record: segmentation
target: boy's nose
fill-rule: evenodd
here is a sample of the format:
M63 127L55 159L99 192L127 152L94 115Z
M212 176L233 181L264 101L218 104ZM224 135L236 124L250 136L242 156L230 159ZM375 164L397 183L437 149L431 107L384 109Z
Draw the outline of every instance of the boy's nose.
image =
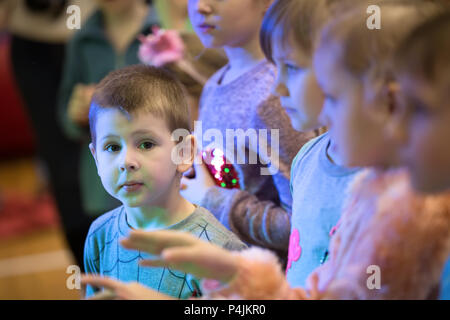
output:
M212 10L209 0L197 0L196 8L199 13L204 14L209 14L213 11Z
M126 152L121 162L120 166L120 170L123 171L134 171L138 170L140 166L139 165L138 161L137 161L132 153L133 152Z
M130 163L128 164L126 164L120 167L121 171L134 171L138 169L137 165Z

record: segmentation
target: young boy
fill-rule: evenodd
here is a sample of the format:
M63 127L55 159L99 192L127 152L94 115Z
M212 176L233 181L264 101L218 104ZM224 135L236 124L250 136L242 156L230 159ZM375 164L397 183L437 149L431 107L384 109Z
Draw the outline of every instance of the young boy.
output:
M130 65L139 63L138 50L140 43L137 35L151 33L151 27L160 23L156 10L143 0L119 0L113 1L95 0L97 8L67 44L64 65L58 99L58 113L59 123L65 135L71 140L75 141L81 148L76 163L78 170L73 169L79 184L81 200L82 213L72 219L68 237L73 240L74 253L78 260L83 261L83 247L89 226L93 220L105 212L117 207L120 203L106 193L96 173L96 168L88 147L89 142L88 115L90 102L95 85L111 71Z
M120 246L119 240L129 234L130 230L137 229L153 230L162 229L186 231L196 236L229 249L241 249L246 246L232 233L223 226L205 209L192 204L179 195L180 180L183 173L191 167L194 158L195 138L189 134L190 124L188 107L181 84L165 71L142 65L135 65L112 72L105 77L96 88L92 100L89 117L92 140L90 147L104 188L112 196L120 201L123 205L97 218L91 226L85 245L85 264L86 272L109 276L126 282L135 281L171 296L179 298L187 298L199 293L196 289L197 280L186 274L165 268L141 268L138 262L142 259L152 257L141 252L128 251ZM171 133L178 129L183 129L186 133L182 140L183 148L174 141ZM88 286L87 297L95 292Z

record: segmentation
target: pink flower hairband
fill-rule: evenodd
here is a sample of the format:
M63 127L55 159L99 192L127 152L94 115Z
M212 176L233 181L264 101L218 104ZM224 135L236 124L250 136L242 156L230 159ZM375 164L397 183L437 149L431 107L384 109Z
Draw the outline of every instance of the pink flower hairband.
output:
M185 59L185 47L183 41L180 36L178 31L174 30L165 30L155 26L151 28L153 33L146 36L142 35L138 36L141 43L138 53L138 56L141 62L150 65L157 67L161 67L170 63L174 63L198 82L203 85L207 82L207 78L203 76L194 68L190 62Z

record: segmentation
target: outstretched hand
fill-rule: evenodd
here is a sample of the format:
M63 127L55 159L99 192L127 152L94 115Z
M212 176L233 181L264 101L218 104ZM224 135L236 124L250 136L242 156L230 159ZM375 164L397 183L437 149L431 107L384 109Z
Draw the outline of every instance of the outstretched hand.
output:
M105 289L87 300L172 300L173 298L146 287L136 282L127 283L119 281L106 277L94 275L83 275L81 278L81 284L84 286L89 285Z
M140 230L136 230L131 232L128 238L122 240L121 245L128 249L139 250L155 255L160 255L159 259L145 260L139 261L142 266L166 267L191 274L198 278L203 278L214 279L226 282L230 281L235 275L237 271L237 257L230 252L218 246L199 239L189 233L176 231L165 230L148 232Z

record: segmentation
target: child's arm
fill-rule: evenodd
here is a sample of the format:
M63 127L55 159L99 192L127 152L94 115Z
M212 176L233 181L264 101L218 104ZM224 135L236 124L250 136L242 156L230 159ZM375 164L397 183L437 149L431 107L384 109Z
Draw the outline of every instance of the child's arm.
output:
M266 178L262 189L267 199L267 195L278 196L280 204L270 200L261 200L262 196L244 190L230 189L225 189L218 187L209 188L199 205L204 207L211 211L221 223L238 235L245 242L278 251L282 255L286 255L289 242L292 199L290 188L290 174L291 164L295 156L304 144L316 135L312 133L301 133L296 131L291 127L290 120L281 106L278 98L270 97L260 105L252 120L252 127L259 130L267 130L267 149L271 154L275 170L275 174L262 176L261 179ZM277 130L279 136L272 135L271 129ZM256 152L256 146L250 146L252 152ZM267 161L263 156L260 151L260 157ZM254 174L261 174L260 170Z
M145 260L140 263L147 266L167 267L189 273L204 279L201 290L203 295L203 299L213 299L217 298L228 299L297 299L318 298L319 294L315 285L309 293L302 289L294 289L290 288L279 263L275 255L267 250L256 248L235 252L231 252L213 244L201 240L188 233L173 231L156 231L152 232L138 231L133 231L127 239L122 240L122 245L129 249L140 250L156 255L161 255L159 260Z

